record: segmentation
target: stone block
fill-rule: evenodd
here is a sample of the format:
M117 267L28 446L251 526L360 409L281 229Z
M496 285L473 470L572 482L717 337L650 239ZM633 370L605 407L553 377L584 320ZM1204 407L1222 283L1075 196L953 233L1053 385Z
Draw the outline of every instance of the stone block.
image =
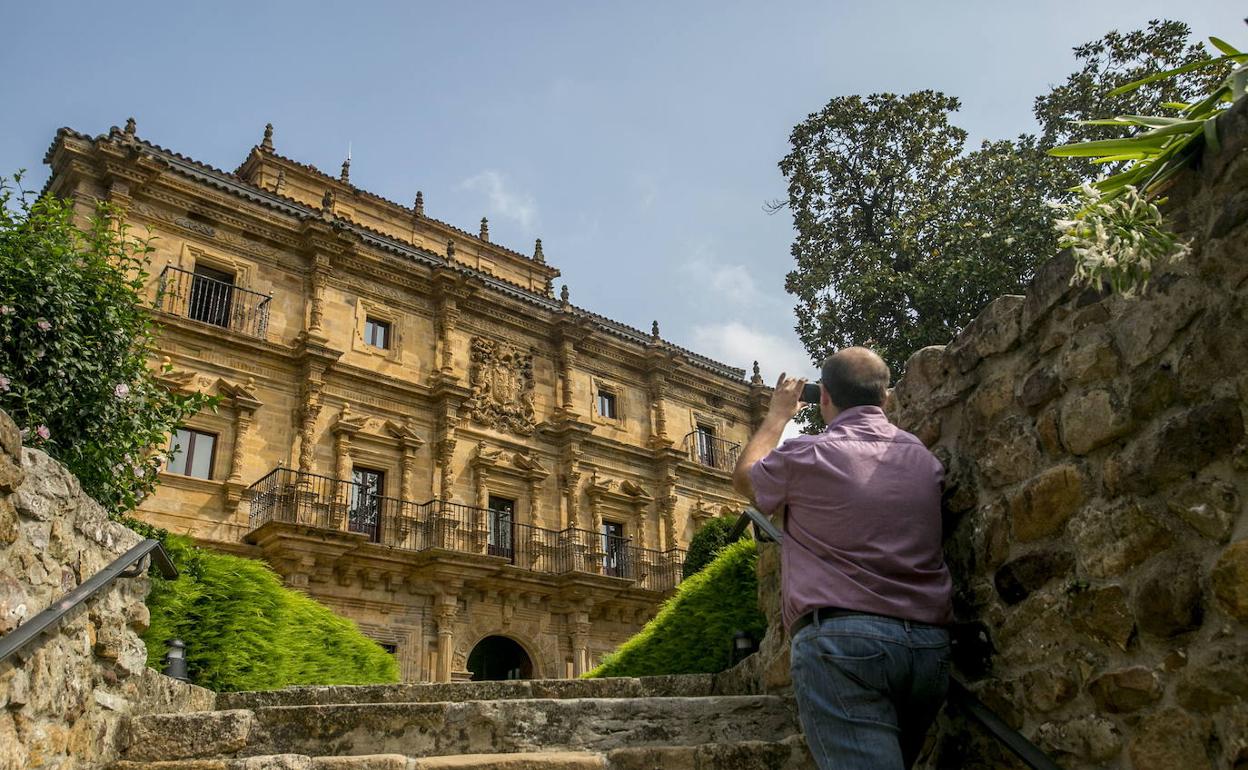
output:
M1244 420L1236 399L1222 398L1186 409L1161 421L1130 442L1124 450L1106 465L1106 482L1111 495L1126 491L1152 491L1165 484L1185 478L1201 470L1218 458L1230 454L1244 436Z
M70 482L71 477L67 470L44 453L37 450L23 450L23 465L28 481L23 483L16 493L14 501L19 514L41 521L47 521L63 513L71 499Z
M1067 524L1077 554L1081 573L1094 578L1110 578L1118 576L1169 547L1173 541L1173 536L1158 520L1154 514L1132 500L1122 500L1111 504L1087 506Z
M1126 594L1119 585L1080 591L1072 595L1070 621L1072 628L1085 634L1094 639L1125 651L1134 633L1136 621L1127 603Z
M1130 408L1116 392L1104 387L1076 393L1069 393L1062 401L1060 412L1060 435L1065 446L1072 454L1085 455L1125 435L1131 430L1133 424Z
M1123 744L1122 734L1115 723L1101 716L1088 715L1064 722L1046 722L1037 727L1037 743L1053 754L1064 754L1095 763L1109 762L1121 753Z
M1166 639L1194 630L1200 626L1204 616L1204 601L1198 557L1193 553L1165 560L1154 568L1151 573L1138 583L1134 598L1135 612L1141 631L1156 637Z
M1177 401L1178 377L1169 363L1160 364L1141 367L1131 374L1128 387L1128 401L1134 418L1139 421L1144 421L1172 406Z
M0 546L7 546L13 544L19 536L20 524L14 504L10 496L1 496L0 501Z
M1018 400L1021 405L1029 409L1035 409L1058 397L1062 391L1061 380L1056 371L1047 365L1040 365L1035 368L1026 376L1019 390Z
M1222 551L1211 573L1211 586L1219 607L1232 617L1242 622L1248 622L1248 538L1230 544Z
M1141 720L1128 746L1128 752L1133 770L1213 770L1214 764L1208 754L1207 747L1212 730L1208 721L1175 707L1167 707L1150 713Z
M150 715L130 719L125 736L122 757L135 761L156 761L166 759L189 759L233 754L246 746L254 724L253 712L246 710L228 710L207 713Z
M1014 400L1014 391L1016 378L1014 372L1008 371L979 384L972 392L967 401L968 415L974 420L973 424L980 427L986 427L1011 405Z
M1163 692L1157 675L1151 670L1141 665L1102 674L1091 681L1088 686L1088 690L1100 709L1113 713L1124 713L1137 711L1159 700Z
M1079 509L1084 500L1083 477L1077 466L1070 464L1065 464L1048 469L1030 480L1009 498L1009 508L1015 537L1022 542L1028 542L1052 535L1059 531L1072 514Z
M1073 335L1062 350L1058 370L1061 381L1069 385L1085 384L1107 380L1115 376L1120 368L1119 356L1113 345L1112 337L1103 326L1090 326ZM1102 314L1107 314L1103 307L1099 305L1094 307Z
M1016 415L999 421L989 432L984 440L978 462L981 475L993 486L1003 486L1021 481L1033 475L1041 459L1039 445L1030 419Z
M1069 575L1074 565L1074 558L1069 551L1049 550L1042 550L1023 555L1005 564L998 569L994 577L994 584L1001 599L1008 604L1017 604L1052 580Z
M1242 638L1227 641L1216 647L1200 651L1179 673L1176 691L1177 702L1185 708L1201 714L1211 715L1226 707L1239 703L1248 703L1248 646Z
M8 414L0 409L0 452L4 456L20 460L22 449L20 429Z
M1052 711L1068 702L1078 694L1078 688L1072 677L1060 669L1042 668L1031 670L1024 674L1021 680L1023 698L1030 709L1036 712L1045 713Z
M1055 306L1074 292L1071 281L1074 271L1074 259L1069 250L1064 250L1038 268L1027 290L1020 315L1020 328L1024 334L1031 334L1036 326Z
M1156 280L1148 290L1147 301L1127 302L1122 313L1111 324L1112 333L1124 366L1128 369L1132 369L1159 354L1169 346L1179 331L1188 325L1208 300L1208 289L1203 283L1195 279L1182 278L1171 281Z
M953 360L959 372L966 372L973 368L984 358L1006 351L1017 342L1020 332L1020 321L1025 297L1017 295L1004 295L992 301L979 314L950 344L946 352Z
M1238 491L1235 486L1221 479L1188 481L1169 491L1166 498L1169 510L1203 536L1217 542L1226 542L1229 538L1234 524L1242 507Z

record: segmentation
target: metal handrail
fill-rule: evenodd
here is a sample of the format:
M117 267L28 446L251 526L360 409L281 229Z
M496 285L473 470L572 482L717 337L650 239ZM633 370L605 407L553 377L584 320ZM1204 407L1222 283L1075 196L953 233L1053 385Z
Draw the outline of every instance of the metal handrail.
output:
M690 460L705 466L724 471L731 471L735 465L741 448L740 444L711 434L700 430L695 430L688 433L683 437L682 442L684 449L688 454Z
M1032 770L1063 770L1047 754L1021 734L1009 726L1004 720L981 701L957 678L951 674L947 700L962 709L983 727L989 735L1008 749ZM771 540L777 543L783 542L783 535L768 518L752 506L747 506L739 517L729 537L735 542L750 524L754 525L757 540ZM760 530L767 538L758 537Z
M149 566L141 563L150 556L150 564L156 566L166 579L175 579L179 574L169 555L158 540L146 539L131 548L124 554L27 622L0 638L0 664L5 660L55 627L67 613L122 577L135 577Z

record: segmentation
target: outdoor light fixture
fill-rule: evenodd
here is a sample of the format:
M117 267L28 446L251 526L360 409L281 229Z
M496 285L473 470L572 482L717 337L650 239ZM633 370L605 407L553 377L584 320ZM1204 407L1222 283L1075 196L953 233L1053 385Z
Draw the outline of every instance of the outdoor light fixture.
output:
M182 681L188 681L187 663L185 656L185 644L179 639L174 638L167 642L168 650L164 660L165 664L163 671L164 675Z
M755 651L755 641L751 634L745 631L737 631L733 637L733 642L731 660L734 665L750 655Z

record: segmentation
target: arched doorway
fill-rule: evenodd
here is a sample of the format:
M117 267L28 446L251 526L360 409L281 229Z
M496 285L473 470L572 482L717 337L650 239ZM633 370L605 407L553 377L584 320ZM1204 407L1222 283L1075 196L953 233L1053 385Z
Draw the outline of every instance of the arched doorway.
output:
M531 679L533 675L533 664L528 654L516 641L504 636L493 635L485 637L475 646L468 657L467 666L473 681L522 679Z

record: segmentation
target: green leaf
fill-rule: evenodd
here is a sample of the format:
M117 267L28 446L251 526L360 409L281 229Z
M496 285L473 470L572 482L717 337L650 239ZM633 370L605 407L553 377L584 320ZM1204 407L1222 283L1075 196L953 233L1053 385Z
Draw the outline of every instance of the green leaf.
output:
M1241 55L1241 52L1221 39L1215 36L1211 36L1209 40L1214 46L1216 48L1224 54L1232 57Z
M1120 96L1135 90L1147 84L1182 74L1213 66L1224 61L1235 61L1239 59L1239 55L1234 55L1201 60L1168 70L1153 74L1111 90L1106 96L1111 97Z
M1145 135L1120 139L1100 140L1060 146L1049 149L1048 154L1057 157L1099 157L1109 155L1142 152L1150 149L1159 150L1165 147L1166 137L1149 137Z

